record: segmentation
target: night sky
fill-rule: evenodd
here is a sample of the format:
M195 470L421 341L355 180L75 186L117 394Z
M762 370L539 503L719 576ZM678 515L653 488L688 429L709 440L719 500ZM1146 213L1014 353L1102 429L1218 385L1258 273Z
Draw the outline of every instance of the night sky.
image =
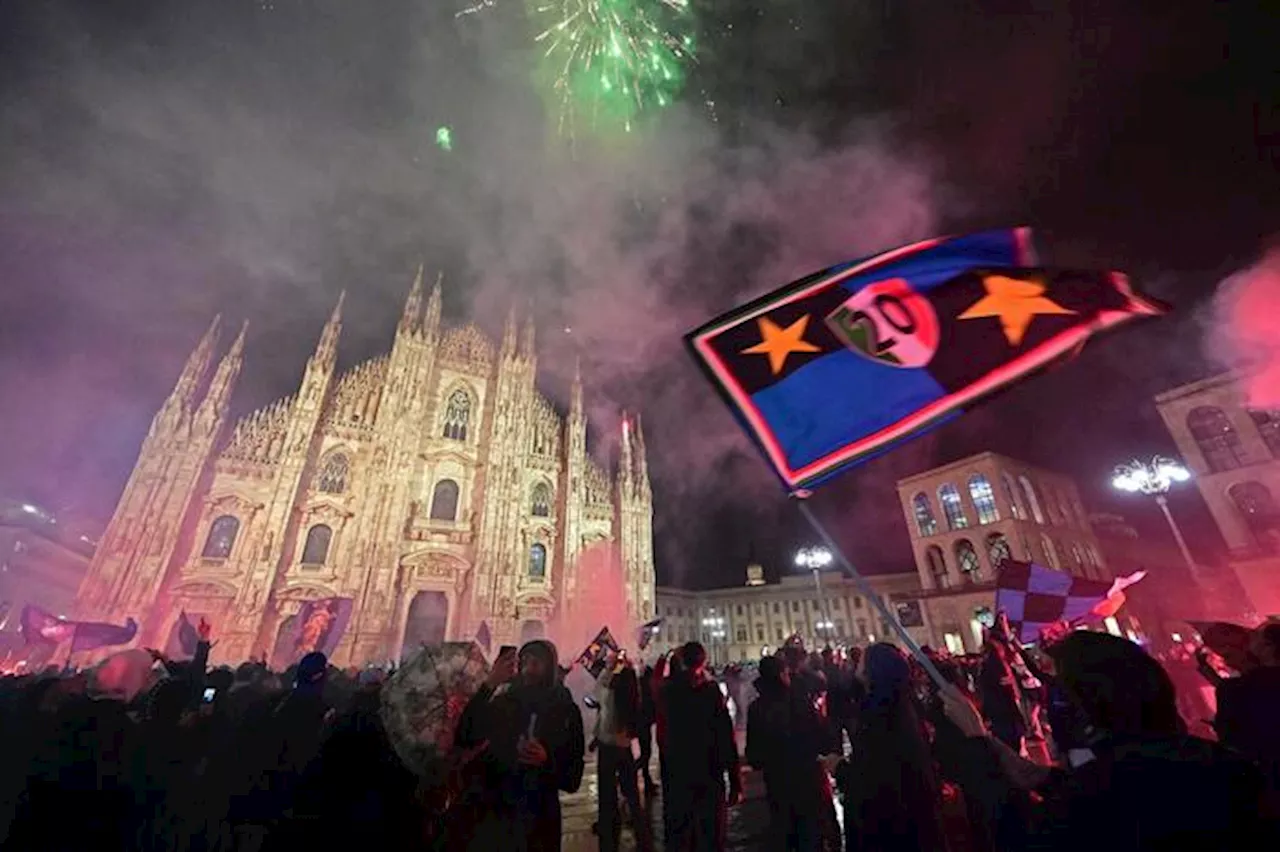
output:
M1094 341L1076 361L1012 390L964 419L841 478L814 499L855 560L870 571L909 569L908 540L892 485L898 477L991 448L1075 475L1090 509L1123 512L1152 535L1163 534L1153 507L1105 491L1111 465L1132 455L1174 451L1150 400L1155 392L1221 368L1203 353L1217 329L1213 294L1224 277L1255 262L1280 232L1280 19L1262 3L1065 2L980 3L694 0L699 50L680 102L631 135L561 139L531 77L531 29L517 1L454 18L462 0L82 0L8 0L0 15L0 493L105 521L150 419L212 314L251 321L246 365L233 404L239 414L291 392L338 291L349 292L340 368L386 351L416 264L445 273L446 321L472 320L496 333L510 303L537 315L544 392L562 402L575 357L582 357L593 422L593 452L609 460L621 409L642 410L655 478L658 580L696 586L739 582L750 551L775 574L811 536L683 351L680 335L718 312L823 266L929 235L1027 223L1037 228L1042 255L1051 265L1116 268L1177 309L1171 317ZM1171 500L1205 557L1221 547L1192 488ZM435 147L437 127L452 128L453 151Z

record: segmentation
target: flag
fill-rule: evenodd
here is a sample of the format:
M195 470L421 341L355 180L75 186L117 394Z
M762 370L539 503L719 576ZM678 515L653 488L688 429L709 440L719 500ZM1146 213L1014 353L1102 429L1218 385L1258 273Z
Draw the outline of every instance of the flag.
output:
M37 644L56 645L71 638L76 628L76 623L57 617L40 607L28 604L23 607L21 618L21 631L27 645Z
M1104 617L1117 611L1124 601L1123 589L1143 579L1145 571L1110 581L1090 580L1036 564L1005 559L997 575L996 608L1006 614L1011 628L1022 643L1035 641L1042 631L1060 621L1077 622L1091 615Z
M608 628L604 626L594 639L579 656L576 660L577 664L583 666L594 678L598 678L606 664L606 658L611 651L615 653L620 649Z
M487 655L490 652L491 644L491 633L486 621L482 621L477 630L476 635L476 641Z
M352 598L331 597L308 601L304 603L277 644L278 651L285 658L274 662L278 665L285 667L297 662L308 653L318 651L331 657L349 622L353 607Z
M1136 294L1120 273L1048 269L1037 266L1028 229L1013 229L945 239L932 239L818 272L723 315L685 336L693 354L790 491L799 492L963 412L984 397L1076 351L1094 333L1140 317L1158 315L1164 309Z
M658 633L663 622L663 618L658 617L641 626L638 630L637 641L637 646L640 650L644 650Z
M130 643L136 635L138 628L137 622L129 617L124 625L95 622L73 622L74 627L71 650L72 653L111 646L124 645Z

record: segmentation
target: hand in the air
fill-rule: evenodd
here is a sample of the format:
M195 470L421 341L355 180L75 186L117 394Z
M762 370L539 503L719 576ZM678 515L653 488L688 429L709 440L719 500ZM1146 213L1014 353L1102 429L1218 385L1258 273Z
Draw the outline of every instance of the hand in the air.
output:
M515 654L508 653L498 657L495 661L486 682L489 689L494 689L510 681L515 677L517 666L517 659Z
M198 637L201 642L208 642L210 638L212 626L209 622L202 617L198 625L197 630Z

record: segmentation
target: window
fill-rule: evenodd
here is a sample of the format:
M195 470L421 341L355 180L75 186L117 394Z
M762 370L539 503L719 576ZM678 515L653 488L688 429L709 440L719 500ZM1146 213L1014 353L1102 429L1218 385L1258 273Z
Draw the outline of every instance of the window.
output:
M949 529L954 530L962 529L968 527L968 521L963 509L959 492L954 485L947 483L939 488L938 495Z
M948 587L949 581L945 557L941 548L936 545L928 547L926 554L930 575L934 582L936 588L942 589Z
M772 605L772 610L774 614L780 614L780 605L776 600Z
M765 635L763 627L757 627L756 630L757 641L762 642L764 641L764 637ZM744 641L745 639L745 630L744 632Z
M202 558L213 559L225 559L229 557L238 534L240 523L236 517L229 515L224 515L216 518L211 524L202 553Z
M1074 519L1073 511L1070 502L1066 495L1059 493L1059 510L1062 522L1064 526L1072 526Z
M813 611L818 612L821 607L819 600L813 600L811 603Z
M832 608L838 610L843 607L843 599L839 598L835 598L832 602Z
M342 453L332 453L322 463L316 477L316 489L321 492L336 494L342 493L346 490L347 478L349 470L349 457Z
M798 601L792 601L792 606L791 608L793 613L797 613L800 612L800 605Z
M860 637L866 637L868 634L867 623L866 619L861 619L857 619L857 632Z
M326 563L332 536L332 529L324 524L318 524L309 528L305 541L301 563L305 565L322 565Z
M429 516L430 520L442 520L451 521L456 520L459 492L458 484L454 480L448 479L442 479L436 485L433 492Z
M1056 547L1052 539L1046 534L1042 534L1042 545L1045 555L1046 560L1049 564L1049 567L1060 570L1061 564Z
M1032 516L1036 523L1043 524L1046 522L1034 487L1026 475L1022 475L1018 477L1019 482Z
M1078 544L1072 543L1070 546L1070 552L1073 564L1078 568L1082 568L1086 565L1082 550Z
M1280 412L1270 411L1250 410L1250 415L1268 449L1274 458L1280 458Z
M736 641L740 642L746 642L748 638L747 629L744 627L738 627L736 630ZM762 638L763 630L758 630L758 633Z
M546 572L546 547L540 543L534 543L530 549L528 571L528 575L530 579L541 579L545 578Z
M1014 484L1013 477L1007 472L1001 472L1001 479L1004 495L1009 505L1011 514L1014 519L1025 520L1026 515L1017 496L1017 490Z
M1250 532L1257 536L1279 526L1274 498L1268 487L1258 481L1247 481L1236 484L1229 489L1228 493Z
M983 525L997 521L1000 517L996 503L994 492L988 480L984 475L977 474L969 478L968 485L971 498L978 516L978 524Z
M753 606L753 610L755 614L759 615L762 611L762 607L760 603L755 603Z
M775 633L776 631L776 641L780 642L784 642L784 629L780 627L777 627Z
M470 394L462 388L458 388L450 394L446 403L442 434L446 438L461 441L466 441L472 402Z
M845 635L845 626L843 620L837 619L834 622L834 631L837 636L843 638Z
M550 515L551 493L550 487L544 483L538 483L533 487L531 502L531 514L536 517L547 517Z
M998 570L1001 564L1006 560L1012 558L1011 547L1006 537L1000 533L992 533L986 537L986 545L989 561L993 568Z
M1207 466L1213 472L1223 472L1241 467L1247 459L1238 434L1224 411L1220 408L1212 406L1201 406L1191 410L1186 421L1188 429L1204 457Z
M855 596L854 601L854 607L860 610L863 606L863 602L861 596Z
M740 617L744 615L744 610L742 605L736 605L736 615Z
M958 567L962 575L971 582L979 575L981 564L973 544L968 539L960 539L955 544L955 554Z
M937 534L938 530L937 522L927 495L919 492L912 500L914 517L920 537L925 537Z

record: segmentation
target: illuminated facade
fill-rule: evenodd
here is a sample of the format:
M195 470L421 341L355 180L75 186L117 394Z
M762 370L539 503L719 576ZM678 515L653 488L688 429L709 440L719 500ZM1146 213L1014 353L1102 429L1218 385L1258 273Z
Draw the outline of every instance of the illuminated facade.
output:
M209 618L218 639L214 658L233 661L268 651L278 661L283 628L307 600L337 596L353 599L352 618L333 657L340 664L391 659L420 643L469 638L486 622L494 645L540 636L592 598L584 576L615 576L629 617L642 620L653 611L652 502L642 430L624 423L618 474L612 475L588 456L581 382L575 377L568 416L561 416L537 390L534 327L527 322L518 338L514 313L497 348L476 327L442 328L439 284L425 300L419 272L389 353L336 375L335 363L342 322L341 299L322 332L295 394L232 422L227 405L243 363L244 331L215 365L217 322L200 343L155 418L76 601L79 616L118 621L133 615L141 623L138 645L162 647L180 611Z
M1229 550L1230 564L1258 614L1280 614L1280 516L1275 495L1280 492L1280 412L1250 408L1235 377L1226 374L1174 388L1155 397L1156 405L1202 495Z
M994 608L995 570L1002 558L1035 562L1087 578L1102 580L1112 578L1073 479L989 452L967 458L902 479L896 486L909 531L922 593L921 599L932 645L957 653L979 650L983 631L977 613Z

